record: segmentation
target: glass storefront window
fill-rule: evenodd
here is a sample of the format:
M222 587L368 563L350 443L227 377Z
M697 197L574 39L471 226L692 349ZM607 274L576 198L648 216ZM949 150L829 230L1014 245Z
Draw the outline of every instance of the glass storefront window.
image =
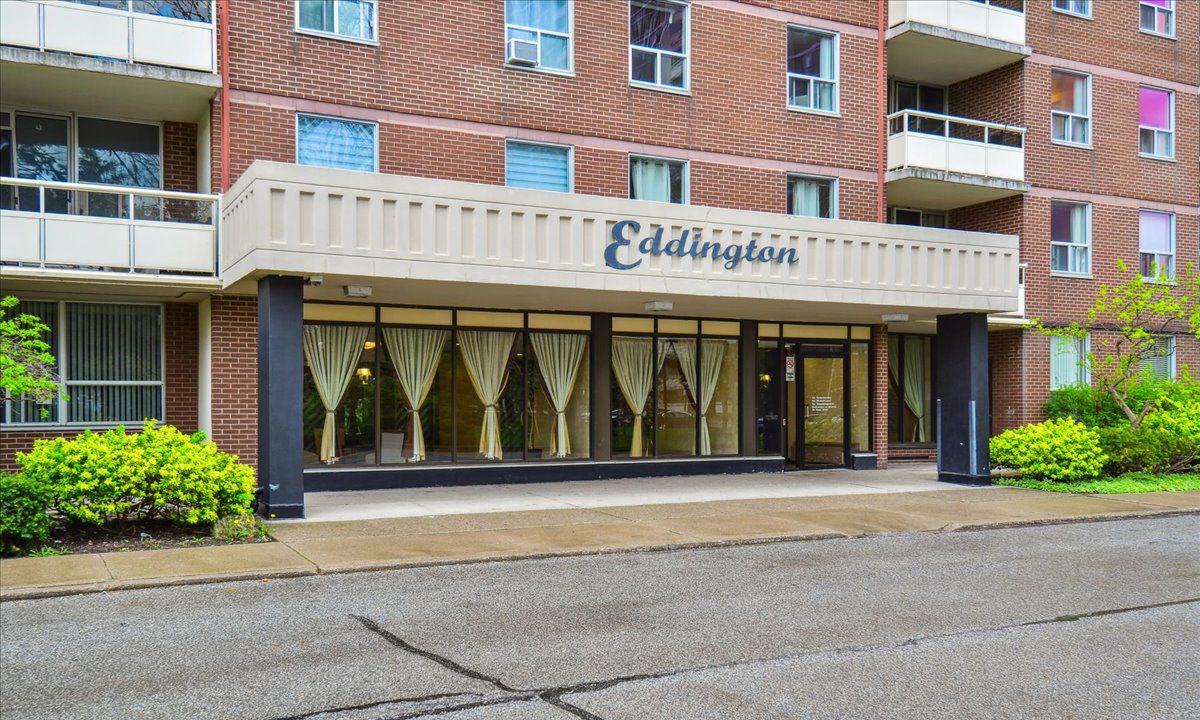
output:
M888 380L889 384L889 444L928 444L933 442L936 434L932 394L932 339L928 336L891 334L889 338Z
M850 348L850 452L868 452L871 446L870 442L869 345L862 343L851 343Z
M701 455L733 455L738 453L739 399L738 395L739 379L739 342L733 339L703 338L701 345L701 406L702 412ZM708 441L705 448L705 425L707 429Z
M658 457L692 456L697 454L697 414L695 396L697 389L697 363L695 338L659 337L657 343L658 367L655 384L655 428L657 436Z
M521 332L505 330L470 330L458 330L455 349L456 445L456 459L460 461L496 461L522 458L524 430L524 345Z
M304 466L339 465L375 465L375 434L376 358L377 347L373 328L353 325L306 324L302 333L305 360L303 402Z
M781 409L780 404L782 388L780 373L782 362L780 354L780 343L775 340L758 342L757 355L757 452L761 455L781 455L783 451L781 441Z
M587 458L590 454L590 407L588 347L589 337L580 333L531 332L529 336L532 358L530 373L527 459Z
M451 399L452 355L449 328L410 328L384 327L381 332L385 351L381 354L380 379L380 463L385 464L420 462L447 462L452 459L451 440L453 418Z
M653 457L655 453L652 414L652 392L655 373L654 338L647 337L613 336L612 341L612 401L611 444L613 457L627 457L632 458Z

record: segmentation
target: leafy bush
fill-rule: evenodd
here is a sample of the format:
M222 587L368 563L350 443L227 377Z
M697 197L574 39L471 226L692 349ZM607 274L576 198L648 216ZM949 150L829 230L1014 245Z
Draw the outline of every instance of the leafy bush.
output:
M1061 482L1012 478L997 478L996 484L1001 485L1027 488L1051 492L1070 493L1097 493L1101 494L1120 493L1164 492L1175 491L1200 490L1200 473L1180 474L1127 473L1117 477L1065 483Z
M1177 472L1187 470L1195 464L1199 450L1193 442L1177 434L1160 428L1144 426L1135 428L1125 425L1097 429L1101 447L1107 458L1105 470L1108 475L1118 475L1131 472L1145 472L1154 473Z
M16 454L26 476L52 488L56 508L68 520L98 525L111 520L147 520L161 517L185 524L212 524L225 515L250 514L255 486L252 468L238 463L236 456L224 453L199 433L189 436L170 426L156 427L153 421L146 421L140 434L127 434L121 426L101 434L86 431L74 439L59 438L38 440L30 452Z
M1107 391L1085 384L1077 384L1054 390L1050 393L1045 408L1048 419L1072 418L1091 427L1112 427L1130 422ZM1185 375L1178 380L1167 380L1144 374L1140 379L1131 384L1126 394L1127 403L1134 412L1140 412L1147 402L1158 402L1200 385Z
M52 493L45 485L20 475L0 473L0 554L12 554L37 545L45 541L49 533L51 521L48 511L52 500Z
M992 464L1019 470L1022 478L1052 480L1068 482L1098 478L1104 469L1107 458L1100 445L1096 431L1071 418L1061 418L1009 430L991 439L990 449Z

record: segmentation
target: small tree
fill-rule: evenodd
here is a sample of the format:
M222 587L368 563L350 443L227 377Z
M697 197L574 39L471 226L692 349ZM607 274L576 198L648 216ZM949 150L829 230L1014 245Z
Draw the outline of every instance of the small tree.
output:
M0 299L0 402L5 404L28 400L43 404L51 402L58 398L61 388L56 368L56 360L43 336L49 333L49 327L33 314L16 312L19 302L16 297L9 296ZM47 415L47 411L42 409L43 416Z
M1156 267L1157 276L1149 279L1129 269L1123 261L1117 260L1120 281L1115 286L1102 285L1088 313L1087 328L1076 321L1069 325L1052 327L1035 318L1030 323L1046 335L1082 341L1088 336L1088 326L1112 332L1101 336L1099 352L1093 347L1084 361L1097 388L1110 396L1135 429L1158 404L1151 398L1136 411L1130 403L1129 391L1142 372L1143 363L1161 355L1162 350L1156 339L1164 333L1186 327L1200 336L1200 280L1191 265L1177 278L1169 279Z

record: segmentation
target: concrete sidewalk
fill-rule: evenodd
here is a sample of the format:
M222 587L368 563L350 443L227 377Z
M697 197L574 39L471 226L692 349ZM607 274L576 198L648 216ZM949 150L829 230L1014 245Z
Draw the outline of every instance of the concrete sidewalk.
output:
M277 523L272 526L278 542L272 543L0 560L0 601L154 586L282 577L426 565L578 554L660 550L737 543L836 538L915 531L955 531L1029 524L1086 521L1200 512L1200 492L1154 493L1112 496L1054 494L1014 488L942 488L935 490L763 498L600 507L398 517L348 521Z

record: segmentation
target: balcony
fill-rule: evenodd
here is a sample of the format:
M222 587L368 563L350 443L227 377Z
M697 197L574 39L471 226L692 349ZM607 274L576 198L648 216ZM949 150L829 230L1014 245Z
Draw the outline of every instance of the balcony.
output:
M727 317L785 317L817 321L879 322L881 314L903 308L916 319L949 312L1010 312L1017 308L1018 239L1014 236L816 218L523 189L433 179L348 171L257 161L223 198L222 284L230 292L254 292L254 280L268 274L321 275L324 284L306 289L309 299L342 299L344 285L372 285L375 299L384 302L505 308L641 313L649 300L672 301L675 313ZM787 261L730 261L735 248L753 245ZM725 253L683 251L683 245L700 242L719 243ZM653 252L656 235L668 251Z
M948 210L1020 194L1028 190L1024 170L1024 128L922 111L906 110L888 115L889 128L886 185L889 205L921 208L931 210Z
M62 97L71 97L76 108L84 111L148 119L192 121L203 112L220 83L217 68L215 9L210 0L105 0L105 7L68 0L2 0L0 6L0 69L4 74L3 102L31 107L58 107ZM152 9L158 14L138 11Z
M888 72L891 76L934 84L949 85L1024 59L1032 51L1026 44L1026 23L1023 0L889 0L889 29L887 33Z
M990 315L988 321L990 326L999 327L1018 325L1028 325L1026 314L1026 278L1028 270L1028 263L1021 262L1018 267L1018 282L1017 307L1015 311Z
M106 185L30 180L7 177L0 178L0 259L5 277L207 286L216 285L218 196Z

